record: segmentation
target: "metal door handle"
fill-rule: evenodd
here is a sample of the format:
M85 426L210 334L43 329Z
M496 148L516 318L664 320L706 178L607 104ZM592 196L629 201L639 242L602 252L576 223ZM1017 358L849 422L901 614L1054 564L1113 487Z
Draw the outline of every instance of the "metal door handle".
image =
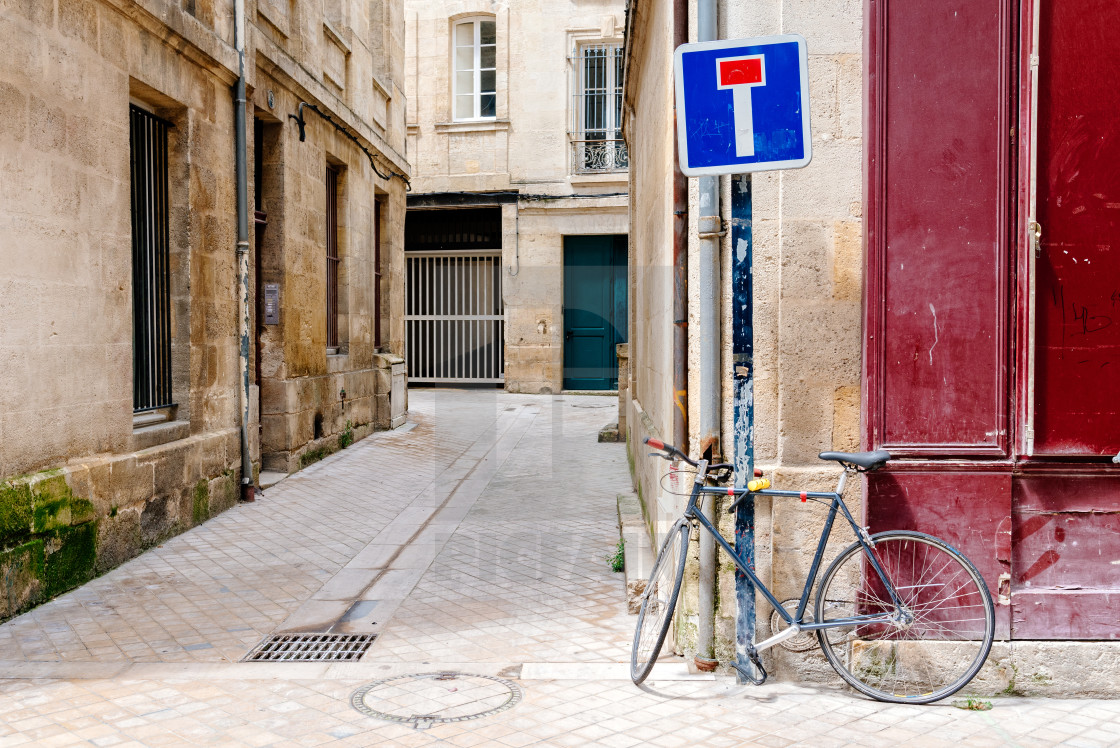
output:
M569 341L574 339L574 333L570 330L569 330L565 332L565 341Z

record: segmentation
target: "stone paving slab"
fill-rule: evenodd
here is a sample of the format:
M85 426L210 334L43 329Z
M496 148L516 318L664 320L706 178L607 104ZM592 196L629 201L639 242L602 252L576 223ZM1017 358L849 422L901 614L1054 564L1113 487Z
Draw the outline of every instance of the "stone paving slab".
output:
M861 700L839 691L777 683L760 688L736 685L726 680L654 680L641 689L606 680L520 680L525 699L514 709L483 719L418 729L365 716L348 705L351 694L370 679L236 679L183 678L52 681L40 680L0 680L0 745L173 745L288 746L313 745L458 746L637 746L927 746L934 748L969 746L1116 746L1120 704L1088 700L995 699L991 712L968 712L947 705L889 706Z
M627 665L634 618L626 613L622 575L610 572L606 561L618 540L617 496L630 490L624 445L596 443L599 428L614 419L614 399L586 396L544 397L473 391L413 390L409 429L377 434L267 489L261 501L236 508L60 598L0 626L0 745L432 746L894 746L1103 746L1120 744L1120 702L1096 700L993 699L994 710L974 713L943 704L919 707L878 704L839 689L774 682L758 689L712 675L691 675L681 660L667 657L642 689L628 682ZM445 670L504 678L520 685L524 699L510 710L476 720L419 729L366 716L349 705L355 689L379 679ZM237 661L265 636L295 625L380 633L362 660L348 663L245 663Z

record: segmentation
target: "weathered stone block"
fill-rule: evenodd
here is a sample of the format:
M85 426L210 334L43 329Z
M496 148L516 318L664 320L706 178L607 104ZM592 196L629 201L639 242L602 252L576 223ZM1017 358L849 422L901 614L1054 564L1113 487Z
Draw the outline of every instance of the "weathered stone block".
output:
M834 397L832 449L836 451L857 451L859 447L860 397L860 387L855 385L837 387Z
M63 528L45 542L45 561L43 577L43 596L52 597L79 585L93 578L98 557L98 522L89 522L73 527Z
M790 220L783 224L783 242L797 248L796 252L784 252L781 259L781 280L779 292L782 299L802 300L820 296L823 290L827 289L832 269L832 256L833 234L831 225L809 220Z
M0 120L0 135L6 139L10 138L16 142L23 142L28 134L28 98L20 89L9 83L0 82L0 108L8 114Z
M860 224L854 221L843 221L834 223L834 243L832 277L832 295L835 300L857 302L861 301L862 283L862 234Z
M45 56L40 35L28 34L26 28L19 24L6 23L0 26L0 48L5 50L6 78L39 84L42 82ZM53 11L53 0L28 0L22 4L29 6L49 6L48 15Z
M44 545L42 540L36 539L0 554L0 579L2 583L0 590L0 618L10 617L34 603L39 598L44 562Z
M809 57L809 83L811 95L810 107L811 121L811 131L814 138L830 139L838 135L837 99L837 81L839 74L839 63L835 57L814 54Z
M220 513L236 505L238 501L238 484L234 473L227 473L211 480L208 485L209 499L209 510L211 515Z
M198 525L210 517L209 490L209 483L206 479L202 479L195 486L192 493L192 502L191 515L194 525Z
M31 532L32 515L32 496L29 483L25 480L0 483L0 543L7 543L27 535Z
M125 459L112 462L110 466L111 476L111 487L114 504L122 507L137 502L145 501L154 494L154 465L150 463L140 463L134 456Z
M178 520L178 504L168 496L163 495L152 498L144 505L140 517L140 528L141 542L145 547L153 545L168 536L174 533Z
M185 483L187 461L193 456L192 444L185 441L179 441L174 443L151 449L143 457L146 461L150 461L153 469L153 493L160 495L168 495L177 490Z
M71 510L70 503L73 498L64 474L35 475L30 485L32 493L32 532L36 534L54 530L71 525Z
M58 23L59 30L63 35L75 38L95 49L97 48L97 6L84 0L59 0L58 7L59 16Z
M134 507L113 512L98 523L96 570L102 572L112 569L133 557L141 550L140 511Z

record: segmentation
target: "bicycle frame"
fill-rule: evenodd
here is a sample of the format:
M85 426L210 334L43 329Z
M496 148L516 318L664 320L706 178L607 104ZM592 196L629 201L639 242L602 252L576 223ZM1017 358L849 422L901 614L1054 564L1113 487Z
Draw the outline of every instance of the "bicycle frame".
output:
M763 651L802 632L844 627L868 623L889 623L907 617L909 613L873 551L871 538L865 529L857 524L841 498L850 472L845 468L834 492L807 492L767 489L751 492L748 488L731 489L705 485L708 461L700 460L693 488L684 516L698 522L716 541L731 558L738 570L745 575L764 596L789 626L753 647L757 651ZM697 506L697 500L703 494L736 496L739 501L748 495L831 500L829 512L817 546L796 613L791 615ZM814 581L817 577L831 531L838 512L847 520L866 557L885 586L896 608L893 613L855 616L823 622L805 622L804 617Z

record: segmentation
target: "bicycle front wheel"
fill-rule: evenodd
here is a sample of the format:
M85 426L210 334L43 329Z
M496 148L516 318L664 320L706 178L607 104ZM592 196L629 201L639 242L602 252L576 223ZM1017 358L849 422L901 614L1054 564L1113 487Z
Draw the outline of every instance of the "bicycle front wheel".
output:
M650 578L643 593L632 650L631 663L631 678L636 685L642 683L650 673L666 637L680 590L687 556L690 528L687 522L682 518L673 527L667 535L658 555Z
M825 629L817 631L819 644L832 667L852 687L877 700L900 703L933 703L958 691L975 676L988 656L994 636L994 607L987 586L971 562L950 545L937 538L917 532L897 531L872 535L874 553L903 605L899 610L858 542L849 547L827 568L819 587L815 608L818 623L860 616L891 616L891 621L859 623L837 629Z

